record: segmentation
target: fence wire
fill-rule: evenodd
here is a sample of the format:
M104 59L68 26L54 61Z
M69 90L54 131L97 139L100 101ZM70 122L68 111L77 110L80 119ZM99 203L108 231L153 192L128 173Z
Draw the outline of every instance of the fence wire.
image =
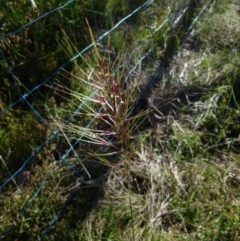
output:
M94 46L97 43L101 44L108 36L122 25L127 23L138 13L142 13L146 15L147 20L146 24L150 30L150 33L142 39L140 44L129 53L122 64L116 70L116 72L126 64L131 63L128 67L128 71L124 81L127 83L132 74L139 68L145 59L153 63L160 63L160 59L152 59L151 55L158 44L155 40L155 35L160 32L162 36L172 33L181 22L184 17L186 12L190 9L192 4L197 2L184 0L180 1L169 1L154 0L142 1L128 14L117 22L108 30L102 33L96 14L94 1L90 0L90 4L93 18L93 24L98 36L95 42L91 43L83 49L78 50L78 53L60 65L39 83L29 90L22 88L21 84L16 77L13 71L14 67L1 46L0 50L1 62L7 71L12 83L15 87L19 97L3 109L1 104L0 118L4 118L11 110L19 108L24 102L27 106L40 122L44 124L48 130L49 136L39 146L29 147L29 155L17 170L13 172L9 170L8 177L1 181L2 178L0 176L0 189L4 195L4 189L9 183L14 182L19 190L20 188L15 181L18 176L26 170L26 168L46 145L52 141L58 145L58 138L61 133L61 129L71 121L81 110L86 102L79 103L78 107L72 112L56 130L52 131L48 118L39 112L32 100L38 91L42 91L45 85L54 83L55 77L70 64L79 59L84 57ZM58 169L62 166L66 166L79 177L88 174L86 169L84 174L79 172L69 160L69 154L73 152L75 147L81 143L83 136L79 136L75 142L69 145L68 149L60 156L57 164L52 166L37 187L34 193L32 193L20 210L15 210L18 217L24 214L30 207L32 203L39 195L45 184L54 173ZM9 32L5 33L0 36L0 43L17 36L27 29L45 19L58 13L63 9L63 15L65 9L70 8L75 1L69 0L57 7L54 7L45 13L24 24L14 24L19 26ZM41 240L45 237L49 230L59 218L62 214L69 200L75 195L73 191L72 193L55 214L42 232ZM203 4L198 6L198 11L185 33L190 32L193 26L198 20L200 16L212 1L207 1ZM159 22L152 16L158 12L160 13L164 11L168 13L163 21ZM7 157L0 153L2 165L6 165L2 169L8 170ZM14 225L10 225L5 231L1 239L7 239ZM38 11L38 2L28 0L29 3L24 2L29 5L29 8L33 7L35 11ZM95 117L86 126L87 129L95 122ZM0 0L0 6L2 10L5 6ZM94 92L89 95L90 98L97 94ZM151 76L154 76L156 70L152 70ZM0 23L1 31L5 25ZM148 48L146 50L146 43L150 43ZM23 123L19 123L19 129ZM17 7L12 4L12 8ZM4 21L4 16L0 15ZM167 9L162 10L163 6ZM18 154L21 155L21 149ZM21 7L21 2L18 6Z

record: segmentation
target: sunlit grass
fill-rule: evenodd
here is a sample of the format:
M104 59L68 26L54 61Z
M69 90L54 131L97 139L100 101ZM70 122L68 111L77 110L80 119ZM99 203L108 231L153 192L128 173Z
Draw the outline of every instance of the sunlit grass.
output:
M71 87L65 86L58 81L52 86L59 96L64 95L68 101L67 105L58 106L54 102L48 106L47 110L52 121L52 129L60 129L60 143L62 149L72 148L72 154L64 160L54 161L50 158L51 145L40 153L38 158L43 162L33 169L33 181L25 186L20 186L17 193L13 184L4 200L2 219L0 227L6 234L5 240L11 237L28 240L46 239L51 240L135 240L164 240L234 240L238 240L240 236L239 227L240 168L239 159L239 76L238 37L239 27L235 24L239 17L234 11L234 4L223 0L217 5L214 1L199 19L189 40L179 46L163 80L151 96L152 103L136 113L131 112L137 96L145 82L141 79L127 83L123 83L128 72L128 66L120 66L126 59L128 47L117 42L118 54L113 61L105 51L101 52L98 45L94 44L94 50L85 55L79 63L75 62L71 74L64 70L59 74L71 76ZM75 53L76 49L71 41L65 36L65 53L70 57ZM82 105L73 120L63 126L65 118L80 105ZM71 145L81 137L80 144L75 147ZM94 35L89 27L91 39L94 43ZM33 196L44 183L36 198ZM157 116L152 122L148 119L153 115ZM221 18L229 20L221 25ZM212 23L216 31L211 31Z

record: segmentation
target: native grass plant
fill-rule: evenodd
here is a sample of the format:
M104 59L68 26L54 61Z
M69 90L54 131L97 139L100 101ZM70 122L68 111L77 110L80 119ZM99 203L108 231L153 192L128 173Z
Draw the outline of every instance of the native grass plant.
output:
M101 55L95 43L93 54L83 59L84 63L78 71L78 76L74 75L75 81L79 82L79 86L84 86L85 92L80 92L72 90L61 88L57 85L58 90L69 93L75 103L74 99L83 104L76 116L89 120L93 124L84 126L82 121L78 124L70 123L61 129L63 134L70 144L70 139L81 138L81 143L87 143L88 147L84 154L94 159L99 161L105 165L114 169L123 179L124 184L123 187L126 192L122 197L128 199L128 209L126 209L129 221L131 232L131 239L135 240L135 231L133 201L131 194L131 171L132 165L131 161L135 152L148 134L138 136L139 127L147 114L147 110L137 113L132 112L135 103L136 87L124 82L124 60L120 53L113 62L109 57ZM55 121L59 127L62 123L61 119L56 119ZM87 170L88 176L91 180L91 175L89 170Z

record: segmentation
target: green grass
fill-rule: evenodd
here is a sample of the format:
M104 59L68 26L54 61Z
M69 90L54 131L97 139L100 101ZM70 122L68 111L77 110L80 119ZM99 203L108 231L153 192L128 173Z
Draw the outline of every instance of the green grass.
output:
M12 184L2 191L0 231L4 233L12 227L4 240L36 240L42 238L48 240L81 240L85 241L104 240L134 240L161 241L176 240L196 240L233 241L240 240L240 211L239 204L240 192L239 131L240 127L239 116L239 46L239 14L235 8L234 1L220 0L209 4L193 26L194 31L183 40L174 42L175 52L172 57L161 82L149 95L143 108L129 115L129 112L146 82L145 76L153 73L159 55L164 56L164 50L169 49L172 33L167 31L167 24L153 40L160 44L151 55L155 63L143 60L141 72L134 73L127 84L122 87L122 82L129 70L127 65L115 74L114 72L128 56L129 51L140 43L144 43L139 51L154 45L150 39L145 41L149 32L130 24L115 31L105 43L117 51L117 58L111 59L107 52L100 52L97 45L78 62L76 61L70 73L63 71L58 76L70 74L71 86L64 86L56 76L55 92L64 97L61 106L54 101L46 103L46 110L52 120L51 129L59 127L63 121L79 104L84 102L91 92L98 90L95 95L88 99L81 110L67 126L61 129L60 142L62 148L68 149L72 142L83 135L81 143L67 161L59 164L48 157L55 146L50 143L38 156L40 164L32 166L32 181L24 186ZM69 57L76 53L73 41L63 31L65 42L62 46ZM91 177L84 186L70 167L81 174L86 170ZM161 23L168 15L167 10L153 17L156 23ZM46 182L38 195L32 202L28 203L46 177ZM131 32L124 44L119 40L119 36L125 36ZM96 119L91 126L85 127L94 117ZM143 15L139 21L144 24L146 19ZM208 2L202 1L201 9ZM176 1L171 1L172 9ZM89 27L92 40L94 36ZM155 10L150 7L149 12ZM177 38L182 36L180 32Z

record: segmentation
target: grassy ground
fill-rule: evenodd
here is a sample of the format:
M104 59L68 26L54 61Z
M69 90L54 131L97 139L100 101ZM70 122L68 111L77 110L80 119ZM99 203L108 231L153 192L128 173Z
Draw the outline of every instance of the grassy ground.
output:
M127 57L126 46L119 50L118 57L113 59L105 52L100 52L98 47L84 59L84 64L75 68L72 73L75 91L55 85L59 93L69 94L70 103L63 107L50 108L54 112L52 128L59 127L65 117L93 91L98 91L85 104L70 124L62 130L62 137L71 143L82 135L83 139L74 154L60 164L47 160L33 169L32 181L15 192L14 184L3 196L0 229L4 232L3 240L36 240L40 239L53 240L134 240L167 240L196 240L235 241L240 240L240 208L239 203L240 193L239 128L240 72L239 68L240 32L239 22L240 18L238 6L234 1L219 0L210 2L202 1L196 6L195 18L202 8L203 12L196 20L187 34L185 28L177 25L163 37L155 36L157 44L151 56L155 60L153 65L149 59L141 62L141 68L132 75L127 83L123 85L123 81L129 72L128 65L114 75L114 71ZM44 179L44 186L32 202L32 195L37 191ZM167 10L164 16L154 18L159 23L167 16ZM86 125L93 117L97 119L86 129ZM187 17L180 26L189 26ZM143 44L143 49L152 44L148 42ZM132 44L129 48L135 48L134 43L129 40ZM156 71L158 80L152 75ZM133 34L140 33L133 28ZM84 180L78 178L84 173ZM175 1L170 1L173 9ZM69 55L72 47L69 42ZM148 33L142 32L143 37ZM119 35L114 33L113 38ZM119 48L119 43L114 47Z

